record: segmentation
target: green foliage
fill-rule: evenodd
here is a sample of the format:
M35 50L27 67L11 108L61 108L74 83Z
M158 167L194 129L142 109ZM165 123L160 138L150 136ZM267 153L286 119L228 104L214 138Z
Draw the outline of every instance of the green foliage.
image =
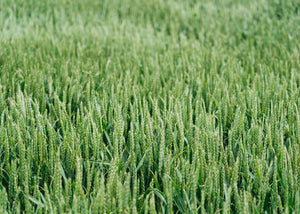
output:
M0 0L0 213L241 213L300 213L300 36L300 2L294 0L214 1L140 0L63 0L43 1Z

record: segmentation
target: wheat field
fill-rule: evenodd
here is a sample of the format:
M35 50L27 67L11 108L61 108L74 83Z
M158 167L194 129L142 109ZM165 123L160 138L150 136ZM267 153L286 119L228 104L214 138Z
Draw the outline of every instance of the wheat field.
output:
M300 213L300 4L299 0L139 0L0 0L0 213L246 213Z

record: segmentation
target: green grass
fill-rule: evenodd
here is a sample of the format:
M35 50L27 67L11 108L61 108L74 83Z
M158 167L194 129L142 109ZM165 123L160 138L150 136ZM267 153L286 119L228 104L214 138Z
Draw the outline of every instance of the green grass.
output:
M52 0L0 0L0 213L199 213L300 213L300 22L300 0L205 0L201 1L191 0Z

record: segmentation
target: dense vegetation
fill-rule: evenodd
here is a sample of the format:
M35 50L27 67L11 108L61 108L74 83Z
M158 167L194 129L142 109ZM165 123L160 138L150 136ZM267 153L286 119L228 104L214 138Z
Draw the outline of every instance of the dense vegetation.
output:
M205 0L201 1L191 0L52 0L0 0L0 213L169 213L264 213L300 213L300 48L300 2L296 0Z

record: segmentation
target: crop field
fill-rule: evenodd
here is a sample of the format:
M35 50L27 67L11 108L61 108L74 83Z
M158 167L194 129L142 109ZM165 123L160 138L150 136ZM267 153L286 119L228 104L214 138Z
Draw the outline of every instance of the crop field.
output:
M220 213L300 213L300 0L74 0L0 0L0 213Z

